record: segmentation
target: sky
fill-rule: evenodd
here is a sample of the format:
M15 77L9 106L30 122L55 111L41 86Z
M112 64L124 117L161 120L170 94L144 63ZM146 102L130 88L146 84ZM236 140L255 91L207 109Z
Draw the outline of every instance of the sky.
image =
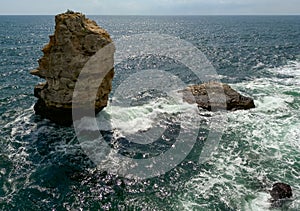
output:
M1 4L0 9L0 15L52 15L64 12L68 9L75 11L79 11L86 14L95 15L300 15L300 0L0 0Z

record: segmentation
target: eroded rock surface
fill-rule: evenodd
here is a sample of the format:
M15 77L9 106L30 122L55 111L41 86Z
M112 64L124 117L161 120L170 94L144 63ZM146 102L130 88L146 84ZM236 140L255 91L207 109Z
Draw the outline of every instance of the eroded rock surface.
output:
M215 82L211 82L198 85L189 86L186 89L179 91L183 93L183 99L184 101L192 104L197 103L199 107L210 111L223 110L245 110L255 108L254 100L252 98L243 96L226 84Z
M37 69L31 71L31 74L44 78L46 82L35 86L34 93L38 100L34 107L35 112L43 117L51 120L56 123L69 126L72 122L72 100L74 89L80 73L85 64L101 49L111 43L113 43L108 33L97 25L95 21L90 20L80 13L66 12L55 17L55 34L50 36L50 41L43 49L44 56L39 61L39 65ZM92 66L93 70L89 77L94 78L102 74L104 79L101 84L96 87L90 87L87 83L87 90L97 88L98 90L94 105L96 113L100 111L107 105L108 97L112 87L112 80L114 75L113 64L113 58L114 50L112 47L109 52L102 58L97 58L98 61L103 59L103 63L98 62ZM85 95L82 94L82 102L90 99L85 99ZM80 106L85 106L85 102L82 105L76 104L80 109ZM105 64L105 66L98 64Z

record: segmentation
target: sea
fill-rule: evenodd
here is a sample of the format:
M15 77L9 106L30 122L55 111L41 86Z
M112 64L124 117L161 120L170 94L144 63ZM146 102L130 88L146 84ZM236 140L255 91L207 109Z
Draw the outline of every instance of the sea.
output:
M179 121L176 115L182 111L192 119L199 115L200 120L193 125L199 128L191 149L171 155L166 159L156 160L157 164L164 167L158 174L146 176L155 165L147 166L144 178L130 177L123 172L113 171L122 163L114 162L110 169L103 170L88 154L82 146L74 127L59 126L34 114L33 107L36 101L33 92L34 86L43 80L28 73L38 66L38 60L42 55L41 49L49 42L49 35L53 34L55 25L54 16L0 16L0 210L180 210L218 210L222 211L241 210L300 210L300 16L88 16L109 32L113 40L136 38L141 34L173 39L188 44L201 53L210 63L216 74L216 79L228 84L242 94L253 98L256 108L250 110L209 112L202 110L192 111L181 105L160 87L173 87L168 85L175 78L180 78L184 85L197 84L201 82L188 66L166 55L129 52L134 49L144 49L143 42L132 42L128 48L129 57L116 65L112 91L109 102L109 106L96 116L99 125L104 117L113 120L109 130L102 131L107 147L130 159L140 160L160 156L170 151L175 145L181 129L187 134L195 132L195 127L191 126L188 118L184 117ZM294 197L276 203L272 202L269 192L275 182L288 183L292 188ZM134 83L138 84L129 97L133 103L129 106L116 103L116 96L120 96L127 87ZM215 129L209 125L221 116L227 121L222 123L222 129L217 142L208 136ZM202 155L213 141L214 149L204 162L199 162ZM183 46L173 41L172 49L181 52ZM181 159L174 165L168 167L168 161L175 159L180 155ZM160 89L149 86L158 81ZM138 145L131 143L129 136L134 138ZM97 131L97 128L88 127L84 130ZM187 56L191 61L198 58ZM149 136L155 140L150 144ZM149 134L148 138L143 137L144 133ZM158 79L161 73L164 80ZM121 86L127 81L127 86Z

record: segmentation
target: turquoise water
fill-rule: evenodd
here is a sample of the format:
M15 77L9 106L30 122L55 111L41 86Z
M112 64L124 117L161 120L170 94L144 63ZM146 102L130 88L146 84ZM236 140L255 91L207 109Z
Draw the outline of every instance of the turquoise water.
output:
M300 210L300 204L300 110L300 16L274 16L198 17L142 17L96 16L92 17L116 39L126 35L151 32L175 36L190 42L204 53L218 72L222 81L226 82L245 95L253 97L257 106L254 110L225 113L228 121L217 150L209 161L203 164L197 162L206 137L199 136L194 148L182 163L164 175L141 181L128 179L97 170L96 166L83 152L72 128L61 127L34 115L33 106L36 100L33 96L33 87L41 80L29 74L29 70L34 69L42 54L40 50L48 41L48 35L52 34L54 29L54 18L50 16L0 16L0 173L0 210L51 210L106 209L153 210L266 210L271 209L267 190L277 181L286 182L292 186L294 195L292 199L276 210ZM128 134L150 129L154 121L161 113L178 112L178 108L163 96L150 91L141 105L131 109L118 107L115 122L123 132ZM146 68L156 68L165 70L183 79L185 83L191 84L200 82L184 66L168 59L146 56L141 58L131 59L117 66L114 82L114 91L121 84L126 74L131 74ZM168 149L170 145L158 142L151 148L154 154ZM205 113L208 123L211 117L219 114Z

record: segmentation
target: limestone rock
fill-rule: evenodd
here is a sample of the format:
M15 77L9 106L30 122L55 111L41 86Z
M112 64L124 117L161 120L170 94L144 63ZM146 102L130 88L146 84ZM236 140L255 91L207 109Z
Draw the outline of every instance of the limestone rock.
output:
M254 102L252 98L246 97L240 94L236 91L232 89L229 85L221 83L215 82L211 82L198 85L189 86L186 89L179 91L183 93L183 99L184 101L192 104L197 103L199 107L210 111L223 110L245 110L255 108Z
M50 36L50 41L43 49L44 56L39 61L39 65L37 69L31 71L31 74L44 78L47 82L37 85L34 90L34 95L39 99L34 107L35 113L49 119L56 123L69 126L72 122L72 98L76 82L81 71L85 65L98 51L112 42L108 33L97 25L95 21L90 20L80 13L72 12L68 12L55 16L55 34ZM113 60L114 49L111 49L107 55L99 59L105 61L105 67L101 66L98 61L93 67L92 75L87 77L94 78L104 74L101 85L97 84L98 91L95 100L94 105L96 113L100 111L107 105L108 97L112 87L112 80L114 75ZM96 87L90 87L87 83L87 90ZM86 100L82 99L83 103ZM105 72L108 67L109 69Z

